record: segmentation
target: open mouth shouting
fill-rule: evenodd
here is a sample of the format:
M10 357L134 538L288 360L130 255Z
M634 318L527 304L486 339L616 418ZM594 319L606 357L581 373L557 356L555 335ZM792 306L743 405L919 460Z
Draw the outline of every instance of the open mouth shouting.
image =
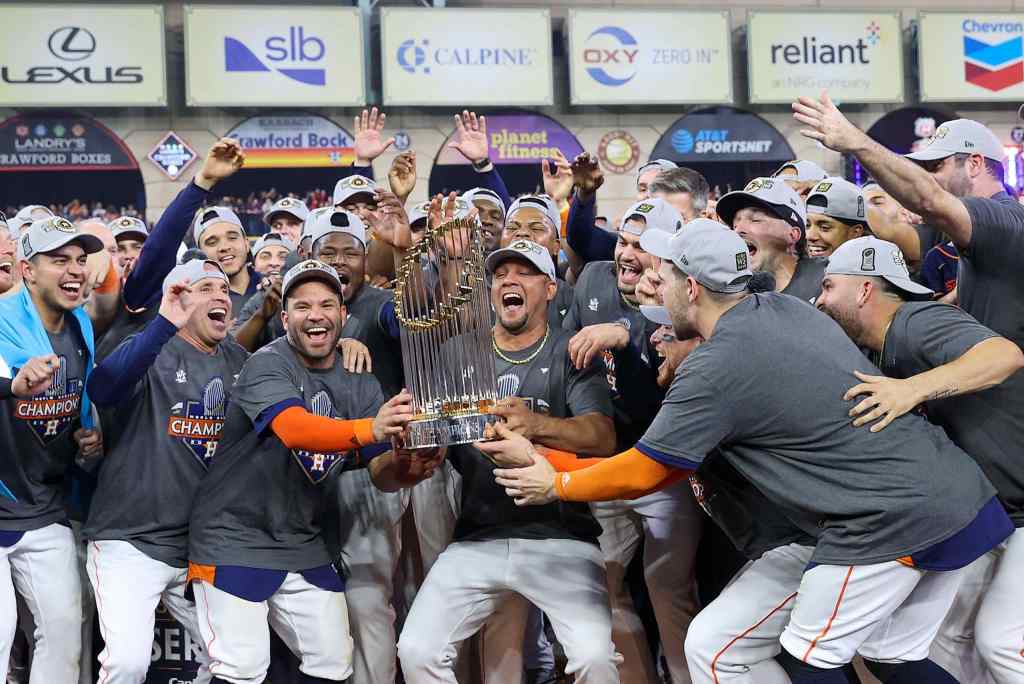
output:
M58 289L66 300L70 302L77 302L82 296L84 282L80 280L71 280L60 284Z
M521 292L515 291L510 291L502 294L501 302L502 306L502 310L505 315L511 317L516 317L525 311L525 297Z
M226 331L228 320L228 308L221 306L215 306L210 309L207 315L208 319L213 322L216 329L225 329Z
M635 287L641 278L643 271L639 263L630 261L620 261L618 264L618 279L620 285L633 286Z
M332 327L324 324L314 324L303 327L303 334L307 339L310 347L314 349L320 349L329 348L332 343L331 337Z
M0 261L0 279L9 281L13 281L14 269L14 263L12 259L4 259Z

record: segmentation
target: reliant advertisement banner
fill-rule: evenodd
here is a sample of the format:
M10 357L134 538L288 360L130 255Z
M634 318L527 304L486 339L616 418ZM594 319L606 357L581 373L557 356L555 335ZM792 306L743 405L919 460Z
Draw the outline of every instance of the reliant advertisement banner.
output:
M1018 104L1024 96L1024 14L970 13L921 12L919 20L919 52L921 101L1011 101Z

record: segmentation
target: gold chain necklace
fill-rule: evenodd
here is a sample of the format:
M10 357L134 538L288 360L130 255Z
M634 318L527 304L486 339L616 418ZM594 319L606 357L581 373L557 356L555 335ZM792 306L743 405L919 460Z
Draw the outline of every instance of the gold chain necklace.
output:
M504 354L497 344L495 336L492 331L492 346L495 353L505 362L514 365L524 365L529 363L535 359L543 349L548 339L550 332L550 326L546 326L545 334L538 348L526 358L521 360L515 360L510 358Z
M638 305L633 303L629 301L625 295L620 290L619 294L622 301L628 307L636 311L641 311Z

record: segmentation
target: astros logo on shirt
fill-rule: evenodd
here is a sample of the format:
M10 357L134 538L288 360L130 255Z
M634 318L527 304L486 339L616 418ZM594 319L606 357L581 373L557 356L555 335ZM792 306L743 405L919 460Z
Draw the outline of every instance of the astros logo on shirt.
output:
M80 413L83 384L80 378L67 379L67 358L59 356L59 368L54 377L52 385L46 392L31 398L17 401L15 405L15 414L19 419L27 421L41 443L46 446L59 437L69 427Z
M217 449L226 414L226 396L223 380L219 377L214 377L204 387L202 401L190 400L175 405L168 421L168 435L179 439L207 470Z
M338 464L343 462L351 452L332 452L324 453L293 449L292 454L307 476L313 484L318 484L324 480L332 468ZM333 402L329 392L322 390L314 395L311 401L310 412L318 416L330 418L336 418Z

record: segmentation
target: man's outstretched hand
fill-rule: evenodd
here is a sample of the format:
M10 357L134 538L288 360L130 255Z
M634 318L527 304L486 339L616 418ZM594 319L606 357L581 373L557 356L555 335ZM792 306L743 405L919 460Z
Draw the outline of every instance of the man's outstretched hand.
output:
M831 150L842 153L852 152L859 148L866 136L843 115L824 90L819 98L800 97L792 106L794 119L808 127L800 131L801 135L821 143Z

